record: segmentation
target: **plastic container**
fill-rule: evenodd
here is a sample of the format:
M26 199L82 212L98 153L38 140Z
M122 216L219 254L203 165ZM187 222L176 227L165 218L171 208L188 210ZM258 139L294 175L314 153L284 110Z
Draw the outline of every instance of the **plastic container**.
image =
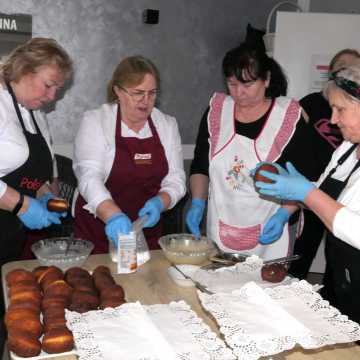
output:
M119 245L117 249L117 274L124 273L131 273L137 271L137 258L136 239L136 235L134 231L127 235L119 234L118 237L118 243Z
M135 234L136 241L136 245L137 265L140 266L146 262L150 259L150 254L149 250L144 234L142 230L144 224L148 217L146 216L140 218L133 222L133 231ZM118 262L117 248L110 239L109 242L109 254L113 262Z

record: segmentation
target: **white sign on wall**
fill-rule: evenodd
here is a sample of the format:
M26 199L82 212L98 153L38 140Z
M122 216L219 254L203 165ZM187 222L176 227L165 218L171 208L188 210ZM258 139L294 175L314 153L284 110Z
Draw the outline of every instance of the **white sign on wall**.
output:
M325 69L333 55L343 48L354 48L360 51L359 33L360 35L360 15L352 14L337 14L286 12L277 12L276 25L276 32L274 48L274 57L283 67L289 79L289 96L299 99L311 92L318 91L325 79L326 72Z

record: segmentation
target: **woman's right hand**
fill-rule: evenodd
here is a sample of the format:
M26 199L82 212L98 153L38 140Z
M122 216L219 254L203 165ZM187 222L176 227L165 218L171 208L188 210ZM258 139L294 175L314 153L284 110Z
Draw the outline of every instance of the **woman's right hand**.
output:
M128 216L122 212L117 212L110 217L106 220L105 231L105 232L107 236L113 243L113 244L117 246L118 242L118 235L119 233L125 235L129 234L132 228L132 224Z
M28 205L25 211L18 214L19 219L23 222L24 225L30 229L41 229L49 226L52 224L59 224L61 223L60 219L61 215L57 213L48 211L42 203L36 199L27 196L28 201Z
M201 236L200 231L200 223L203 217L205 206L205 200L204 200L196 198L192 199L191 205L186 215L186 223L191 233L196 236L199 237Z

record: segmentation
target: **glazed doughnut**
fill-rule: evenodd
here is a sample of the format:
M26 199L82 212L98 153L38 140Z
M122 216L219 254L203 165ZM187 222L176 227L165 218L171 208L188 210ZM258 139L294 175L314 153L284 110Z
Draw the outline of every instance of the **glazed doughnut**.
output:
M43 333L43 328L39 316L36 318L32 317L28 317L20 319L13 320L7 328L8 331L21 331L37 338L39 338Z
M67 200L59 198L54 198L56 199L49 199L47 203L47 208L49 211L56 212L64 212L68 211L69 207L69 202L68 204Z
M55 328L48 331L44 336L42 342L42 349L49 354L58 353L69 351L73 349L74 343L73 336L71 332L66 328Z
M280 282L285 278L287 274L287 270L285 266L282 264L276 263L274 264L264 265L261 269L261 275L262 279L266 281L275 283Z
M123 300L125 294L123 289L120 285L116 284L111 286L110 286L102 290L100 294L101 301L103 301L109 298L117 298Z
M33 273L35 277L37 282L40 283L39 278L43 276L44 272L50 267L48 266L39 266L35 268L32 270L32 274Z
M61 307L65 308L69 306L70 302L70 299L64 297L58 296L47 296L42 299L41 307L43 311L47 311L49 309L53 307Z
M111 275L111 271L110 271L109 267L101 265L97 266L93 271L93 276L95 276L100 273L104 273L108 275Z
M113 308L117 307L127 302L123 299L115 298L109 298L101 302L99 307L103 310L108 307Z
M11 296L13 294L24 291L31 290L40 291L40 288L37 282L33 280L23 280L12 285L9 289L9 296Z
M33 274L29 271L22 269L17 269L10 271L6 276L6 282L8 286L9 287L13 286L16 283L26 280L35 280L35 278Z
M59 296L67 298L70 298L72 294L73 290L74 289L63 280L56 280L48 285L44 290L44 295L45 297L52 296Z
M66 320L65 315L63 316L57 316L47 317L46 320L44 318L44 332L46 333L52 329L58 328L62 328L66 327Z
M72 293L71 305L82 304L88 304L91 309L95 309L98 307L100 300L96 293L92 292L76 290Z
M7 327L10 327L13 322L17 320L29 319L30 318L37 320L39 319L39 314L35 311L32 310L28 308L21 308L19 309L14 309L6 311L4 319L5 323Z
M45 322L54 317L65 317L65 307L61 306L52 306L43 311L42 316L43 314L43 322Z
M10 296L9 297L10 303L23 302L30 301L36 304L40 305L42 298L42 296L39 290L27 290L15 293Z
M83 277L87 278L91 278L91 277L90 273L86 270L82 268L78 267L74 267L67 269L65 272L65 280L67 281L69 277L72 278L72 277L83 278Z
M64 277L62 270L54 266L50 266L39 276L38 280L43 290L45 290L48 285L57 280L62 280Z
M71 303L69 307L69 310L77 312L81 314L89 311L94 310L88 303Z
M35 337L21 331L9 331L8 335L7 344L9 350L13 352L17 355L23 357L33 357L39 355L41 351L41 344L39 340Z
M40 315L41 310L40 308L40 304L30 301L17 301L19 302L11 303L7 309L7 311L12 311L18 309L28 309Z
M115 285L115 282L111 275L109 275L105 273L98 273L93 275L94 282L96 289L100 292L106 288L111 286Z

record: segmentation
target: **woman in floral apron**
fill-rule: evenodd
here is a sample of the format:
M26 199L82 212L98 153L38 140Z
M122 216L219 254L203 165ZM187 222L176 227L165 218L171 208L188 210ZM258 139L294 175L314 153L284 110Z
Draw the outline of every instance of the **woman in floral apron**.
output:
M207 236L213 240L222 251L257 255L265 259L270 259L288 255L293 250L287 222L290 213L276 201L260 196L254 186L250 171L260 161L269 161L281 163L290 160L297 164L306 174L311 174L313 161L310 147L304 146L303 139L309 138L308 127L303 117L299 104L294 100L280 95L286 94L287 82L279 65L262 51L244 43L238 47L229 51L223 61L223 72L229 94L215 93L210 100L210 105L201 122L191 172L190 182L192 197L192 202L186 217L187 225L193 234L200 235L199 225L204 213L206 199L208 198L207 227ZM286 224L284 229L272 226L274 218Z

